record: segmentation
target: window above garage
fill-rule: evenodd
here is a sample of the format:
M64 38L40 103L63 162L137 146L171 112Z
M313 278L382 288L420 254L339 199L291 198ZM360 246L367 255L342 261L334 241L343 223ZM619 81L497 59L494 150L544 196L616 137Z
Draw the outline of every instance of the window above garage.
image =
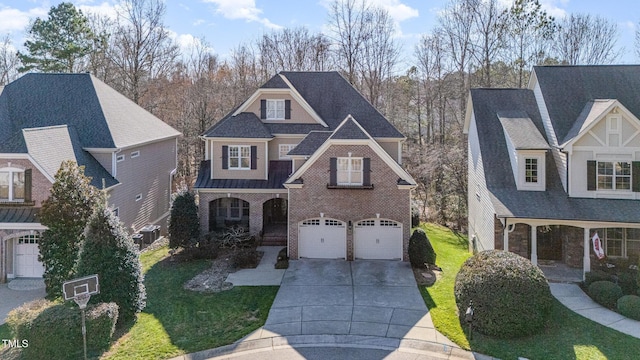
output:
M350 153L348 157L330 158L330 178L327 187L331 189L373 189L370 178L370 158L354 157L352 157Z

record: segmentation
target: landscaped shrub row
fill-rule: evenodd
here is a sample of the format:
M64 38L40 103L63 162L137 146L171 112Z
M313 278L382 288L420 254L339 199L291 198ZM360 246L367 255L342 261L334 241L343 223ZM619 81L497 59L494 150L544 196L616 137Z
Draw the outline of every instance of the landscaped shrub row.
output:
M427 266L436 265L436 253L423 229L417 228L410 237L408 250L410 262L413 267L420 268L424 268L426 263Z
M24 305L10 312L7 319L16 339L28 339L28 347L22 348L22 359L67 359L83 357L83 339L81 329L81 312L75 304L57 304L43 300L39 300ZM114 303L101 303L96 305L88 305L86 312L87 342L88 353L90 357L98 356L109 347L115 329L115 325L118 317L118 306Z
M617 308L619 313L625 316L636 320L640 320L640 296L632 295L626 295L617 300Z
M589 285L588 290L589 294L593 300L602 305L608 308L612 309L616 307L616 304L619 298L623 296L622 290L620 286L610 281L595 281Z
M458 309L463 322L465 312L471 301L473 301L473 328L487 335L503 338L513 338L534 334L544 327L550 313L553 301L548 283L541 270L535 266L527 259L513 253L495 250L481 252L470 258L464 263L456 277L454 292Z

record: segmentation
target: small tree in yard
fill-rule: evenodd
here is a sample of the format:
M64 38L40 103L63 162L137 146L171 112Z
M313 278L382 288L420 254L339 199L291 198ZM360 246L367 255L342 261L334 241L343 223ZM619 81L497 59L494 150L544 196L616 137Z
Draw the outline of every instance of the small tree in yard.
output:
M49 198L43 202L39 215L40 223L47 226L48 230L44 231L39 241L40 254L39 259L45 266L44 278L48 300L62 296L62 283L74 277L73 270L78 257L79 245L83 238L83 234L86 223L92 212L98 197L98 190L90 184L90 179L85 176L83 168L72 161L64 161L56 174Z
M410 237L408 251L411 265L415 268L421 268L435 266L436 260L436 253L427 236L423 229L417 228Z
M124 226L106 204L106 195L103 194L87 224L85 231L85 239L81 246L80 255L77 268L78 277L93 274L98 274L100 283L100 294L96 295L95 302L115 302L119 307L119 321L128 322L135 319L135 315L141 311L146 305L146 292L143 282L144 278L137 248Z
M175 248L179 247L188 248L198 239L200 233L199 224L198 212L195 201L194 195L183 185L174 196L172 204L169 223L170 247Z

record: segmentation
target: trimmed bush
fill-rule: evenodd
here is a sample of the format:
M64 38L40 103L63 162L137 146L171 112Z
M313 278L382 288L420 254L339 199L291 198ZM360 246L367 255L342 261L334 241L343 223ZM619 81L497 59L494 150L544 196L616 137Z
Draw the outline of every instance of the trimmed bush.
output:
M456 277L454 292L461 321L464 325L464 314L472 299L474 309L473 328L484 334L501 338L517 338L537 333L544 327L551 311L553 300L548 283L541 270L535 266L527 259L513 253L499 250L491 250L478 253L465 261Z
M275 269L287 269L289 265L288 260L288 255L287 246L279 251L276 264L275 265Z
M424 230L417 228L410 237L408 250L410 262L413 267L418 268L424 268L426 263L427 266L436 264L436 254Z
M615 308L618 299L623 296L622 290L620 286L610 281L596 281L591 284L588 288L589 294L593 300L602 305L606 307L611 309Z
M188 191L187 187L183 186L173 197L171 208L169 223L169 235L170 239L169 246L174 249L178 247L188 248L194 245L198 240L200 233L200 227L197 208L194 195Z
M59 304L49 302L37 301L25 305L10 312L7 320L17 339L25 339L29 340L28 347L22 348L22 359L66 359L83 357L83 340L81 328L81 312L77 306L71 303ZM114 331L118 315L118 306L114 303L101 303L94 305L88 305L86 312L87 340L87 351L90 358L96 357L109 348Z
M626 295L617 300L617 308L619 313L631 319L640 320L640 296L632 295Z
M636 281L637 279L635 273L623 272L618 275L618 285L621 287L623 295L635 295L638 289Z
M241 249L236 249L232 257L231 265L236 269L253 268L257 267L259 260L258 252L253 248L245 248Z
M593 282L600 281L611 281L612 279L611 275L601 270L593 270L595 271L586 272L585 275L585 279L584 284L587 289Z

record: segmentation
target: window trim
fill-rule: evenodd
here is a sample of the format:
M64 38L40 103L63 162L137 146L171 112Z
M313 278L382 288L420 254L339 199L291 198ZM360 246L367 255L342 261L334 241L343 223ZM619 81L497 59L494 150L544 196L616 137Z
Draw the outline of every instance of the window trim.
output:
M0 198L0 202L22 203L26 201L26 186L27 188L26 178L24 179L23 190L23 198L15 198L14 193L14 174L21 173L23 174L23 179L25 176L25 169L23 169L11 166L6 166L8 167L0 168L0 173L9 173L8 190L8 198Z
M132 158L136 158L140 156L140 151L138 150L131 152L130 157Z
M629 258L628 247L629 242L640 242L640 239L633 239L628 236L628 230L634 229L636 228L620 227L610 227L608 228L601 228L591 229L591 233L597 232L602 242L606 256L613 258ZM620 255L611 255L609 252L609 242L611 241L621 242ZM613 229L622 229L622 239L615 239L609 240L609 230ZM631 256L636 256L635 254Z
M141 201L142 199L142 193L138 194L135 196L135 201L138 202L136 201Z
M535 185L539 184L539 158L537 157L526 156L524 159L524 168L525 166L524 180L525 184L535 184ZM535 161L531 169L528 168L530 160L531 162ZM535 181L529 181L530 177L535 179ZM529 170L531 171L531 175L529 174ZM535 173L535 175L532 174Z
M266 99L266 106L265 104L266 109L265 120L286 120L286 106L285 99ZM273 116L270 118L270 111L273 112ZM282 108L278 109L278 104L281 104ZM279 117L279 113L281 110L282 117ZM275 105L275 109L271 108Z
M633 187L633 166L632 161L624 161L614 160L606 161L596 160L596 191L600 191L605 192L609 191L614 192L631 192ZM624 163L628 164L629 174L627 175L617 175L617 164ZM606 163L611 164L612 170L612 175L600 174L600 164L604 164ZM611 188L601 188L600 184L600 177L611 177ZM628 178L628 188L617 189L617 178Z
M227 156L227 170L251 170L251 145L228 145ZM236 148L238 152L238 156L232 157L238 160L238 167L233 167L231 162L232 158L231 153L233 148ZM248 159L248 166L243 168L242 164L242 159L244 158ZM244 148L248 149L248 156L242 156L242 149Z
M353 157L350 156L346 157L338 157L336 161L337 161L336 174L336 185L341 186L363 186L364 182L363 159L363 157ZM339 182L341 172L343 173L346 171L348 180L347 182ZM341 160L347 160L347 170L341 170L339 169ZM352 182L352 174L357 173L360 175L360 182ZM360 161L360 170L353 170L353 161Z
M516 165L517 175L516 183L518 191L545 191L546 187L546 151L532 150L518 150L517 153L517 167ZM528 159L537 159L537 182L527 182L527 171L526 167Z
M116 163L123 162L125 159L125 155L123 154L119 154L121 155L116 155Z

